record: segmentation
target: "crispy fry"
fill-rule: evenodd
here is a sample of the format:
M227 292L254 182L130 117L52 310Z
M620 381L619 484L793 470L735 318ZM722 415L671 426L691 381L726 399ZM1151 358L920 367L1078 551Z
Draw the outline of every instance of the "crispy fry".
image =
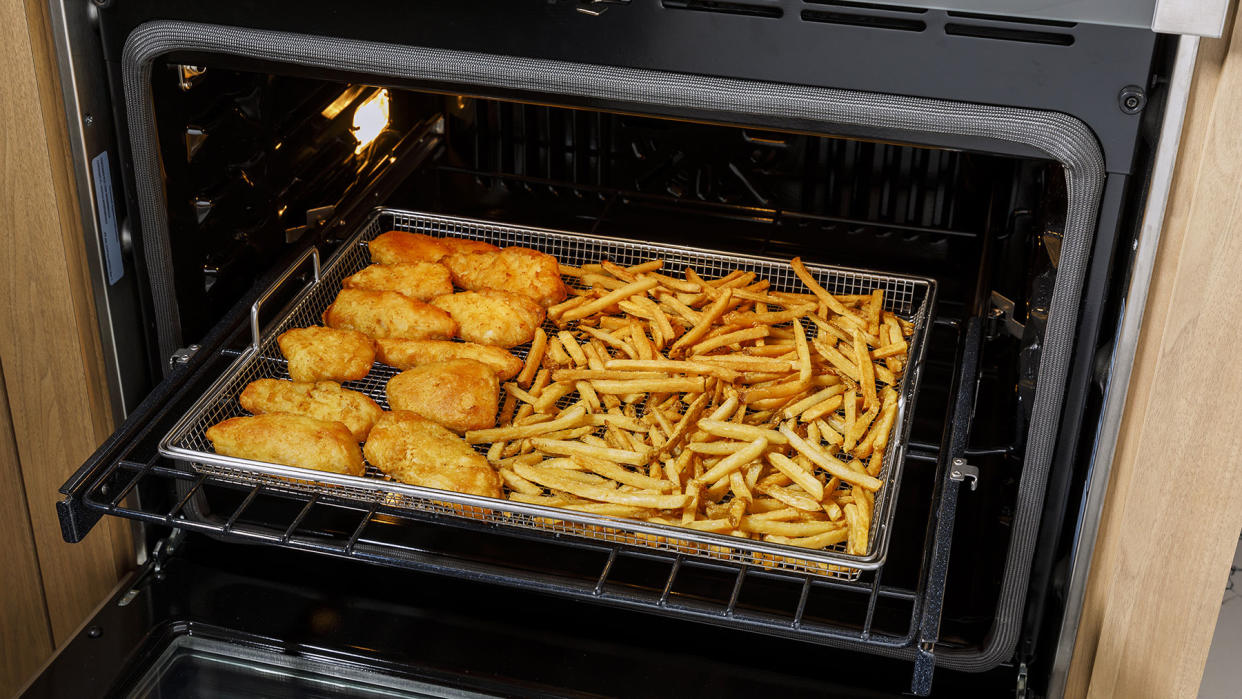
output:
M597 446L574 441L534 438L530 441L535 448L546 453L570 456L575 455L583 455L624 464L637 465L647 465L649 454L645 453Z
M580 426L584 421L586 411L583 407L579 406L571 409L562 416L553 420L520 427L503 427L479 430L473 430L465 432L465 442L473 444L516 440Z
M693 328L676 341L670 350L670 357L682 353L687 346L692 346L705 336L712 326L723 314L732 296L732 290L726 290L720 294L706 311L700 315L699 320ZM692 272L687 267L687 273Z
M805 456L832 475L843 481L858 485L868 490L875 491L882 487L882 482L866 473L857 473L819 448L807 442L800 437L786 424L782 424L779 431L786 436L794 449Z
M862 337L861 333L855 332L853 338L855 364L860 368L860 386L863 392L864 408L869 408L878 405L875 384L875 371L867 346Z
M516 379L517 383L524 387L529 387L542 362L547 345L547 337L545 331L541 328L537 328L523 369Z
M677 489L671 481L654 478L630 471L612 462L579 454L570 456L572 460L587 470L624 484L647 490L669 491Z
M605 487L589 485L565 475L567 472L560 469L515 464L514 471L519 475L534 483L589 499L618 504L659 509L674 509L683 507L690 498L684 494L665 495L647 492L621 492Z
M761 437L749 443L748 447L726 457L720 461L709 471L702 476L700 480L706 483L714 483L759 457L768 446L768 442L765 438Z
M592 380L593 387L598 393L607 394L630 394L646 392L655 393L683 392L688 393L701 393L705 391L705 380L701 377L628 379L622 380Z
M637 294L642 294L658 285L658 281L647 276L610 292L602 297L568 310L559 316L565 321L581 319L608 308L621 300Z
M710 434L731 439L746 441L752 441L762 438L773 444L788 444L787 439L777 431L731 422L708 419L700 419L697 424L700 429Z
M800 487L812 498L817 502L823 499L823 485L812 474L784 455L770 451L767 455L768 462L781 473L789 478Z
M726 381L735 381L739 376L738 371L696 361L655 359L647 360L633 360L616 359L605 362L605 368L609 370L617 370L656 371L714 376Z

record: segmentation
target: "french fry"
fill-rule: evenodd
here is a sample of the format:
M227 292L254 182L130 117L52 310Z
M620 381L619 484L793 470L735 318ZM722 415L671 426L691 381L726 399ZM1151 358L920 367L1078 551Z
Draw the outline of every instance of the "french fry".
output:
M577 441L559 440L552 440L534 437L531 441L534 448L545 453L570 456L575 455L581 455L624 464L637 465L647 465L649 454L641 452L596 446Z
M877 405L877 397L875 385L875 372L868 348L862 337L861 333L855 332L853 338L855 362L860 371L859 382L863 392L864 408L870 408Z
M832 397L841 394L845 388L839 383L825 388L798 401L784 408L783 413L787 419L803 413L809 409L818 405Z
M743 518L741 524L741 530L746 532L764 534L772 534L790 537L804 537L822 534L839 529L840 525L831 521L791 522L783 522L764 519L759 519L750 516Z
M760 491L789 506L803 512L822 512L821 504L804 493L795 492L792 490L773 485L764 485L759 488Z
M725 457L699 479L706 483L714 483L759 457L768 446L768 442L765 438L761 437L752 442L745 448Z
M684 494L661 494L650 492L622 492L604 487L589 485L566 475L568 472L558 469L517 464L514 469L516 473L531 482L588 499L611 503L655 509L675 509L683 507L690 498Z
M689 355L702 355L719 348L768 336L771 330L768 326L760 326L729 332L703 340L690 348Z
M708 309L699 316L699 321L686 333L674 343L670 350L670 356L676 356L684 352L684 348L694 345L707 334L711 327L723 314L732 297L732 290L725 290L716 298Z
M857 473L819 448L807 442L800 437L786 424L782 424L779 431L786 436L793 448L833 476L838 478L842 481L857 485L868 490L875 491L882 487L882 482L866 473Z
M709 434L721 437L749 442L759 439L764 439L771 444L786 444L787 440L782 434L776 431L732 422L708 419L700 419L697 424L698 428Z
M705 383L703 377L687 377L683 378L643 378L619 380L604 380L596 379L592 380L592 385L597 393L608 394L661 393L681 392L688 393L701 393L705 391Z
M685 360L667 360L663 359L635 360L614 359L606 361L605 368L609 370L618 370L625 371L632 370L692 374L712 376L731 382L739 378L739 373L734 370L702 362Z
M568 411L565 415L553 420L526 426L492 428L488 429L467 431L465 435L465 442L473 444L517 440L583 425L586 410L579 406Z
M639 294L643 294L658 285L658 281L647 276L636 281L618 288L599 298L563 312L560 317L567 321L581 319L608 308L623 299Z
M630 471L615 463L578 454L570 456L572 460L587 470L620 483L646 490L669 491L677 489L674 483L666 480L654 478Z
M776 452L771 452L767 454L768 462L781 473L789 478L801 488L812 498L817 502L822 500L824 495L823 486L812 474L784 455Z
M547 344L547 337L545 331L541 328L537 328L523 369L516 379L516 383L527 389L531 384L543 360Z

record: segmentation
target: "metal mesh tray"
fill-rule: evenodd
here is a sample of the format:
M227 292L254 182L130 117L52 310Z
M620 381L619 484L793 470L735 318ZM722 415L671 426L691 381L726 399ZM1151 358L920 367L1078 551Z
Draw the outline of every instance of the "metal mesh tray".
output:
M399 230L480 240L500 246L520 245L555 255L562 264L577 266L606 259L625 266L663 257L666 270L678 271L689 265L706 278L722 276L736 268L754 272L778 291L804 291L786 260L695 249L382 208L377 209L321 269L318 252L310 249L251 308L252 343L163 438L159 452L198 471L235 481L306 492L452 518L465 525L470 520L509 530L535 530L552 535L571 535L700 557L854 580L862 570L878 569L885 561L916 392L918 387L936 286L931 279L815 265L806 266L819 282L834 294L858 294L884 288L884 309L914 323L907 368L899 383L898 415L879 478L885 484L876 494L868 551L864 556L846 554L843 545L813 550L638 521L413 486L393 481L369 464L363 477L340 475L225 456L215 453L204 433L208 427L227 418L245 415L237 400L245 385L259 378L290 378L275 338L287 329L315 325L340 288L343 279L371 263L366 243L383 231ZM260 305L309 262L313 264L314 280L294 297L265 331L260 327ZM377 362L367 377L342 385L367 394L387 410L386 382L400 371ZM511 350L524 358L528 345Z

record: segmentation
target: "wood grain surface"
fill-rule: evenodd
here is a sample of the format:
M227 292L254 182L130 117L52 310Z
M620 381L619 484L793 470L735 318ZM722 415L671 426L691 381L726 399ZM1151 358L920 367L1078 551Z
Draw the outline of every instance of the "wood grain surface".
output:
M58 80L44 2L0 2L0 188L0 365L3 369L20 478L6 468L0 490L24 494L39 569L6 570L6 578L42 579L45 606L43 628L50 628L52 646L64 642L113 586L131 558L127 527L119 521L106 521L81 544L63 543L54 507L59 486L112 430L96 326ZM20 604L29 611L29 590L6 584L0 592L6 606ZM0 630L7 648L9 634L26 633L5 623Z
M41 579L25 497L12 424L10 419L2 372L0 372L0 543L0 585L4 586L0 594L0 696L12 696L51 653L52 643Z
M1192 697L1197 694L1231 560L1242 524L1242 375L1233 364L1242 342L1242 324L1237 323L1242 299L1242 39L1236 21L1221 40L1205 40L1201 45L1176 171L1148 302L1066 693L1066 697Z

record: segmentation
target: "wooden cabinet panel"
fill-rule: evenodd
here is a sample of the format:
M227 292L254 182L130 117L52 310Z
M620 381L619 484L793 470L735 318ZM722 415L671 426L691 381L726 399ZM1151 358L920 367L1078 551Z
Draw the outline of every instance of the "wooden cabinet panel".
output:
M98 339L59 87L44 2L0 2L0 169L0 365L5 381L5 417L0 426L10 439L0 442L0 490L3 494L4 559L4 618L0 634L7 683L10 662L27 668L31 654L46 656L51 647L66 640L113 587L131 558L127 527L119 521L107 521L81 545L63 543L54 507L59 486L111 431ZM23 528L18 515L28 518Z
M1087 592L1066 697L1194 697L1197 692L1242 520L1242 374L1234 364L1242 341L1242 275L1242 27L1235 21L1231 37L1202 43L1175 175Z

